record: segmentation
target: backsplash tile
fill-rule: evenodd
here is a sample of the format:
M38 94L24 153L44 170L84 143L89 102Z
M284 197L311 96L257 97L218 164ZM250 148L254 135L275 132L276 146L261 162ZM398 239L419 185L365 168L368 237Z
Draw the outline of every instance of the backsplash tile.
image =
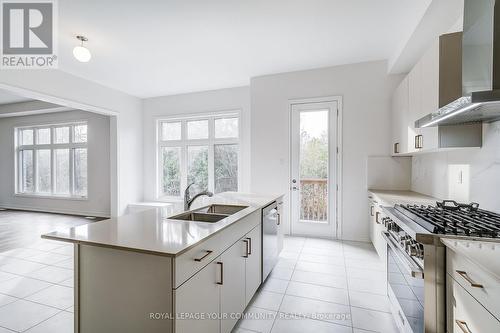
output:
M446 198L455 199L449 192L449 165L469 165L470 170L469 199L480 204L481 208L494 211L500 213L500 201L498 198L498 190L500 187L500 122L496 122L491 124L484 124L483 133L483 147L480 149L464 149L452 151L413 156L412 165L411 188L415 191L440 198Z

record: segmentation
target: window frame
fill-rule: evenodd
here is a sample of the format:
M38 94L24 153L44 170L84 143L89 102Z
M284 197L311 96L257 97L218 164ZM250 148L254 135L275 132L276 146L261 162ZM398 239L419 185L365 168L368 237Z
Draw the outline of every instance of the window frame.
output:
M226 111L203 113L182 116L160 117L156 118L156 180L155 184L156 188L156 199L162 201L178 201L183 200L184 195L184 191L187 186L188 170L188 146L208 146L208 190L214 193L215 188L214 149L215 145L224 144L237 144L238 162L237 161L238 174L237 179L238 187L237 192L241 187L241 132L242 128L241 123L241 110L232 110ZM181 177L180 182L180 192L179 196L173 196L165 195L163 191L162 147L180 147L180 173ZM225 118L238 118L238 136L231 138L215 138L215 120ZM208 139L188 139L187 126L187 121L208 120ZM181 140L162 140L162 123L171 123L174 122L181 122Z
M88 121L83 120L68 122L44 124L14 126L15 166L15 196L54 199L85 200L89 199L88 183L89 177L88 169L89 161L88 135L89 131ZM55 192L56 177L55 158L55 149L69 149L69 194L59 194ZM75 175L74 171L75 149L87 149L87 193L85 196L79 195L75 195L74 182ZM40 150L50 150L50 173L51 177L50 186L50 193L46 192L38 192L38 165L37 152ZM29 150L33 151L33 192L28 192L23 191L23 170L22 155L24 150ZM87 125L87 142L74 142L74 127L80 125ZM61 127L69 127L69 139L67 143L55 143L55 129ZM50 129L50 143L42 144L37 144L38 134L38 129ZM33 143L28 145L22 144L22 130L33 130Z

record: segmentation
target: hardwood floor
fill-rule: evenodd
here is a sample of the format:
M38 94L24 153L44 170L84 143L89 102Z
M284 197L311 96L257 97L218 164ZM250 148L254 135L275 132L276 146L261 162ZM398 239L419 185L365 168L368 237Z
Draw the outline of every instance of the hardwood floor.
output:
M24 247L36 241L40 240L40 235L46 233L54 231L63 228L63 229L86 224L105 219L101 218L89 219L85 217L69 215L38 212L33 212L13 210L0 210L0 252L2 252L21 247Z

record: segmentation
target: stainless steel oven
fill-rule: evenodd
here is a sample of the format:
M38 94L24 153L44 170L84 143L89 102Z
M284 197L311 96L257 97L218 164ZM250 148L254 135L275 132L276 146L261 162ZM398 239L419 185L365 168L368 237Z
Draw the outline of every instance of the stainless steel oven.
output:
M387 270L388 292L389 299L391 303L391 307L397 323L401 331L405 332L420 333L424 332L424 269L404 251L401 249L400 244L389 232L385 232L383 235L387 243Z
M384 221L387 228L383 235L387 245L387 266L388 294L394 318L401 332L408 333L446 333L445 302L445 256L444 247L437 235L427 232L396 209L388 207L383 207L384 213L388 216Z

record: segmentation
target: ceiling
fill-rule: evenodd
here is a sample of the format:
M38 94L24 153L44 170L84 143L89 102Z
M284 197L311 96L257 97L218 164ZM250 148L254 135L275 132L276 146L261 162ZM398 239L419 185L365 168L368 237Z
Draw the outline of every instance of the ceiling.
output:
M63 0L59 2L59 69L142 98L247 85L251 77L268 74L390 58L410 36L429 4L430 0L239 0L124 0L119 2L110 0ZM79 63L72 57L72 49L77 43L75 37L78 33L89 37L88 47L94 56L89 63Z
M30 99L13 94L7 92L3 90L0 90L0 105L15 103L21 102L30 101Z

